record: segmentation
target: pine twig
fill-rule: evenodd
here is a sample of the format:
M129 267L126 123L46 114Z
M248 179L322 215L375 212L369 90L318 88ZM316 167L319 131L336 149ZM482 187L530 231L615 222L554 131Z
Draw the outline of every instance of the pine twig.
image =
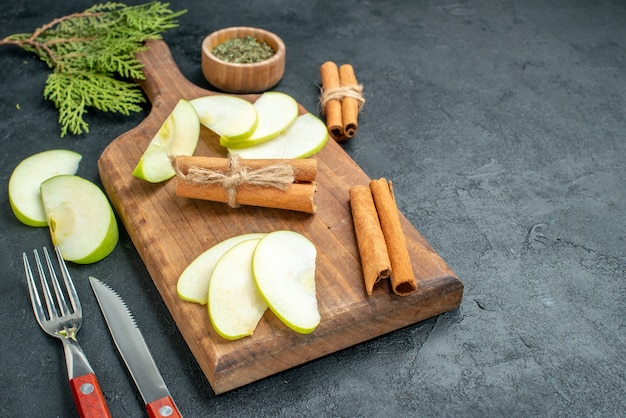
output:
M125 115L141 110L140 103L146 101L140 88L133 80L143 79L142 66L135 54L145 49L144 42L149 39L160 39L162 32L178 26L177 18L187 11L172 12L168 8L169 4L154 1L143 5L133 6L110 2L95 5L84 11L57 18L37 29L31 34L25 33L10 35L0 40L0 45L13 45L35 54L53 70L47 79L44 89L44 98L52 101L59 112L59 122L61 126L61 138L68 133L78 135L90 131L84 117L90 107L103 111L120 113Z

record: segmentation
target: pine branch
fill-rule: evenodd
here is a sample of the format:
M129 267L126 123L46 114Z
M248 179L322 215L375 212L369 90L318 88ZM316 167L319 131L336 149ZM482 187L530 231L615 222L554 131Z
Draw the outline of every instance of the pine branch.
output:
M0 45L14 45L35 54L53 70L46 82L44 89L44 98L52 101L58 110L62 137L69 133L78 135L88 131L88 125L84 119L88 107L127 115L142 109L140 105L145 99L139 86L131 80L143 79L142 66L135 54L145 49L144 42L150 39L160 39L162 32L178 26L177 18L187 11L172 12L168 8L169 4L154 1L134 7L112 2L98 4L84 11L57 18L37 29L31 34L14 34L0 40Z

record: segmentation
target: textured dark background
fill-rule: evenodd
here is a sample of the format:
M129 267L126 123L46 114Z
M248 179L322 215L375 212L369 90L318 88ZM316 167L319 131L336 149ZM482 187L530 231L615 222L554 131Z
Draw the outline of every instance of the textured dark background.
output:
M186 416L624 416L626 403L626 3L622 1L413 1L187 1L174 2L171 8L190 10L165 37L182 72L194 83L209 88L200 70L200 41L210 32L229 25L252 25L270 30L283 37L288 49L286 74L276 89L290 94L316 114L320 65L327 60L353 64L367 96L357 137L344 144L346 150L370 177L392 179L401 210L465 282L462 308L216 397L178 331L125 231L113 255L94 265L72 267L87 318L79 338L98 375L114 417L144 415L142 402L109 338L85 277L92 274L120 289L130 305L177 404ZM91 111L89 135L60 139L56 110L41 95L48 69L34 57L12 46L0 48L0 177L0 263L0 362L0 416L75 416L60 343L44 334L34 320L22 271L21 252L50 243L47 230L25 227L12 216L5 188L13 168L26 156L49 148L68 148L84 154L78 174L99 183L96 161L108 143L143 120L149 110L127 117ZM0 36L32 30L56 17L88 8L90 1L26 2L1 2Z

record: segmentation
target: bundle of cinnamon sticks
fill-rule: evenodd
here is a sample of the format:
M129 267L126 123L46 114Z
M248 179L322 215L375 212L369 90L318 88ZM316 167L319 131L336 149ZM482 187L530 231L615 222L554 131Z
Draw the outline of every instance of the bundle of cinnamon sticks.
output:
M362 85L358 84L352 65L348 64L341 65L339 69L333 61L327 61L320 68L321 86L320 105L324 114L326 119L326 123L330 136L337 141L342 141L355 136L358 126L358 114L365 101L362 95Z
M370 181L369 186L361 185L354 186L349 190L351 207L367 295L372 295L374 285L384 279L390 279L393 292L398 295L405 296L417 291L417 285L399 216L399 212L394 198L392 183L382 178Z
M317 209L314 200L316 189L317 159L240 159L238 155L232 155L227 158L191 156L177 156L174 160L174 165L177 175L176 192L177 196L227 203L234 208L240 205L248 205L315 213Z

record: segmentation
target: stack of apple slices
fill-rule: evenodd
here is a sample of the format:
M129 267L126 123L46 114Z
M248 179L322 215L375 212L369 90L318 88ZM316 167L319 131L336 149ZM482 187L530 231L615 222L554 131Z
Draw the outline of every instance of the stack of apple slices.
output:
M259 97L253 106L257 116L257 124L254 130L247 136L238 138L234 138L222 135L220 139L220 144L225 147L230 148L249 148L269 141L277 137L291 125L298 116L299 111L297 102L290 96L286 94L278 92L266 92Z
M241 158L258 159L293 158L306 158L320 151L328 140L327 128L320 119L309 113L299 116L299 106L295 99L285 93L277 92L265 92L252 104L237 96L217 95L199 98L191 101L199 116L201 124L220 135L220 145L226 147L231 154L239 154Z
M275 159L306 158L320 151L326 145L328 138L328 133L326 125L318 118L310 113L306 113L297 117L281 134L270 140L250 147L238 148L231 145L227 147L230 154L236 154L245 159Z
M187 301L202 304L208 304L208 314L213 327L219 335L226 339L232 340L251 335L268 307L285 325L297 332L305 334L313 332L319 324L320 318L316 296L315 279L316 246L302 235L293 231L281 230L268 233L254 233L239 235L218 243L197 257L182 273L177 284L177 291L180 298Z
M9 180L8 193L12 209L18 220L27 225L37 227L48 226L53 244L58 246L64 259L78 263L84 264L97 262L107 256L115 247L119 238L118 226L112 209L106 196L97 185L76 175L82 156L74 151L56 149L38 153L26 158L16 166Z

